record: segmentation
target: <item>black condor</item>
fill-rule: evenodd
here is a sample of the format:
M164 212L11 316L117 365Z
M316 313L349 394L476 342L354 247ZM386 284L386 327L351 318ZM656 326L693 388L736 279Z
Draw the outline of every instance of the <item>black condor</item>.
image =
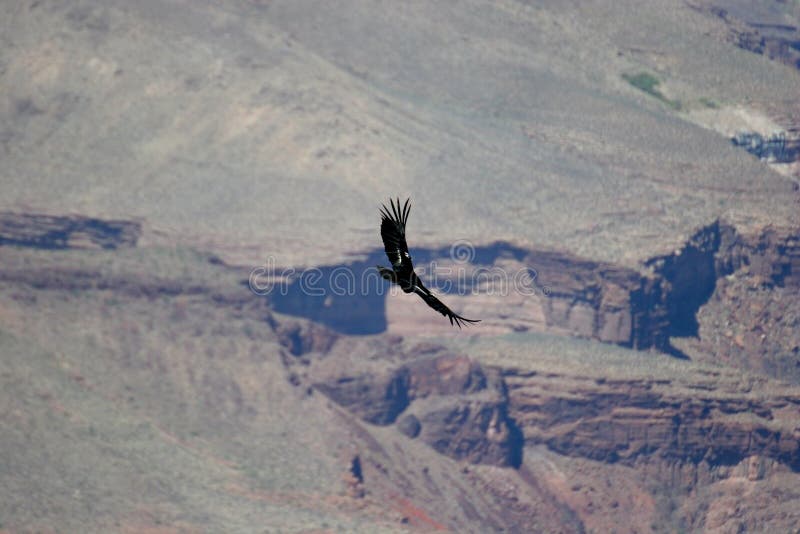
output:
M377 267L382 277L400 286L405 293L417 293L430 307L449 318L451 325L454 324L461 328L462 324L476 323L481 321L466 318L456 314L445 305L424 286L414 270L405 237L405 231L410 209L410 198L406 200L402 208L398 197L396 204L390 199L391 212L384 204L381 210L381 235L386 253L392 265L392 270L378 265Z

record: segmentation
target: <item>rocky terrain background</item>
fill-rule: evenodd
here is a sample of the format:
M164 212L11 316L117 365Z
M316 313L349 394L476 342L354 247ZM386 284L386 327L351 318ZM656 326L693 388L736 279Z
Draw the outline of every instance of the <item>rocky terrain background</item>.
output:
M229 1L31 1L0 6L0 491L0 532L793 532L800 528L800 107L800 8L792 2L529 2ZM409 241L418 271L455 311L483 322L460 332L416 298L390 292L370 278L376 264L387 264L379 238L377 207L390 196L413 196Z

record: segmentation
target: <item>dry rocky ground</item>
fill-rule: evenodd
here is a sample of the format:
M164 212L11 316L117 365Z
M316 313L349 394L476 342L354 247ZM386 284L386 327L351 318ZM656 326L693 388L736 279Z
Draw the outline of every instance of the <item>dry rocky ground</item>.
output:
M459 3L342 1L28 1L0 6L0 532L800 532L800 103L800 6L781 1L549 2L467 0ZM417 299L359 283L385 261L377 229L377 205L390 195L413 196L409 241L418 270L457 312L483 321L459 332ZM263 296L252 291L253 273L275 286Z
M350 531L430 530L544 532L709 530L789 531L799 523L800 384L771 366L755 369L736 360L719 361L699 348L706 340L704 315L732 291L727 284L701 309L701 337L688 346L697 353L691 361L656 351L642 352L572 336L558 328L548 335L546 326L504 334L344 335L316 322L276 313L271 297L258 297L249 289L246 269L224 265L217 257L178 247L138 247L139 225L118 221L4 215L1 253L3 381L4 526L12 532L80 530L113 531L315 530ZM761 363L782 353L742 347L742 353ZM750 250L739 241L728 249Z

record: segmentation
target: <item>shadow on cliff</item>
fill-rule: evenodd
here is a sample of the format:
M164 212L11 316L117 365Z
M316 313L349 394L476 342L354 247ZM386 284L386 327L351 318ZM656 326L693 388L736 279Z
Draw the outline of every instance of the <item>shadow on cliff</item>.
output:
M381 333L387 329L386 312L386 295L390 290L389 283L380 278L375 266L380 263L387 264L385 254L376 252L369 255L366 260L338 266L326 266L304 270L284 284L276 286L267 297L277 312L303 317L322 324L340 333L354 335L365 335Z
M366 335L382 333L387 329L386 308L386 297L389 292L401 290L379 277L376 265L388 266L389 262L382 249L369 254L364 260L335 266L323 266L305 270L290 277L290 281L271 289L268 298L277 312L303 317L323 324L340 333L352 335ZM504 243L497 243L483 247L467 247L462 251L447 248L435 249L412 249L411 253L417 270L427 285L427 278L423 275L436 267L437 263L447 260L480 265L492 265L500 257L511 257L521 261L528 252ZM472 290L472 283L468 278L460 285L451 283L451 292ZM435 285L429 286L439 295L447 295L448 291Z
M715 222L695 232L681 249L667 255L653 258L644 264L653 275L624 266L599 262L552 250L526 250L501 241L481 248L458 243L452 247L411 250L417 272L433 291L445 296L449 293L469 294L488 280L473 275L476 271L492 272L508 261L527 272L526 289L548 297L540 300L545 328L642 350L654 348L674 357L686 359L686 355L669 343L672 337L698 337L697 311L714 293L718 277L730 272L717 257L726 228ZM303 317L327 326L339 333L354 335L378 334L387 330L386 297L388 292L401 290L381 279L375 266L389 263L382 249L370 253L362 260L336 266L323 266L287 276L269 295L273 308L279 312ZM439 283L429 283L429 275L442 266L463 267L467 276L439 276ZM512 276L520 273L506 273L506 284Z
M112 249L124 247L135 247L142 232L141 224L135 221L125 220L105 220L77 215L56 216L32 213L10 212L0 212L0 246L13 246L49 250L97 248Z

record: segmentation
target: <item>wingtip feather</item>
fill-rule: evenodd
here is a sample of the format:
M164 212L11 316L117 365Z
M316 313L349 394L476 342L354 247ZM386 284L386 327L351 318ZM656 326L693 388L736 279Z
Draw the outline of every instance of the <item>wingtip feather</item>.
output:
M397 223L405 227L407 223L410 212L410 203L411 199L409 196L403 204L398 196L395 200L395 198L389 198L390 206L386 207L385 203L381 205L380 212L382 219L388 219Z

